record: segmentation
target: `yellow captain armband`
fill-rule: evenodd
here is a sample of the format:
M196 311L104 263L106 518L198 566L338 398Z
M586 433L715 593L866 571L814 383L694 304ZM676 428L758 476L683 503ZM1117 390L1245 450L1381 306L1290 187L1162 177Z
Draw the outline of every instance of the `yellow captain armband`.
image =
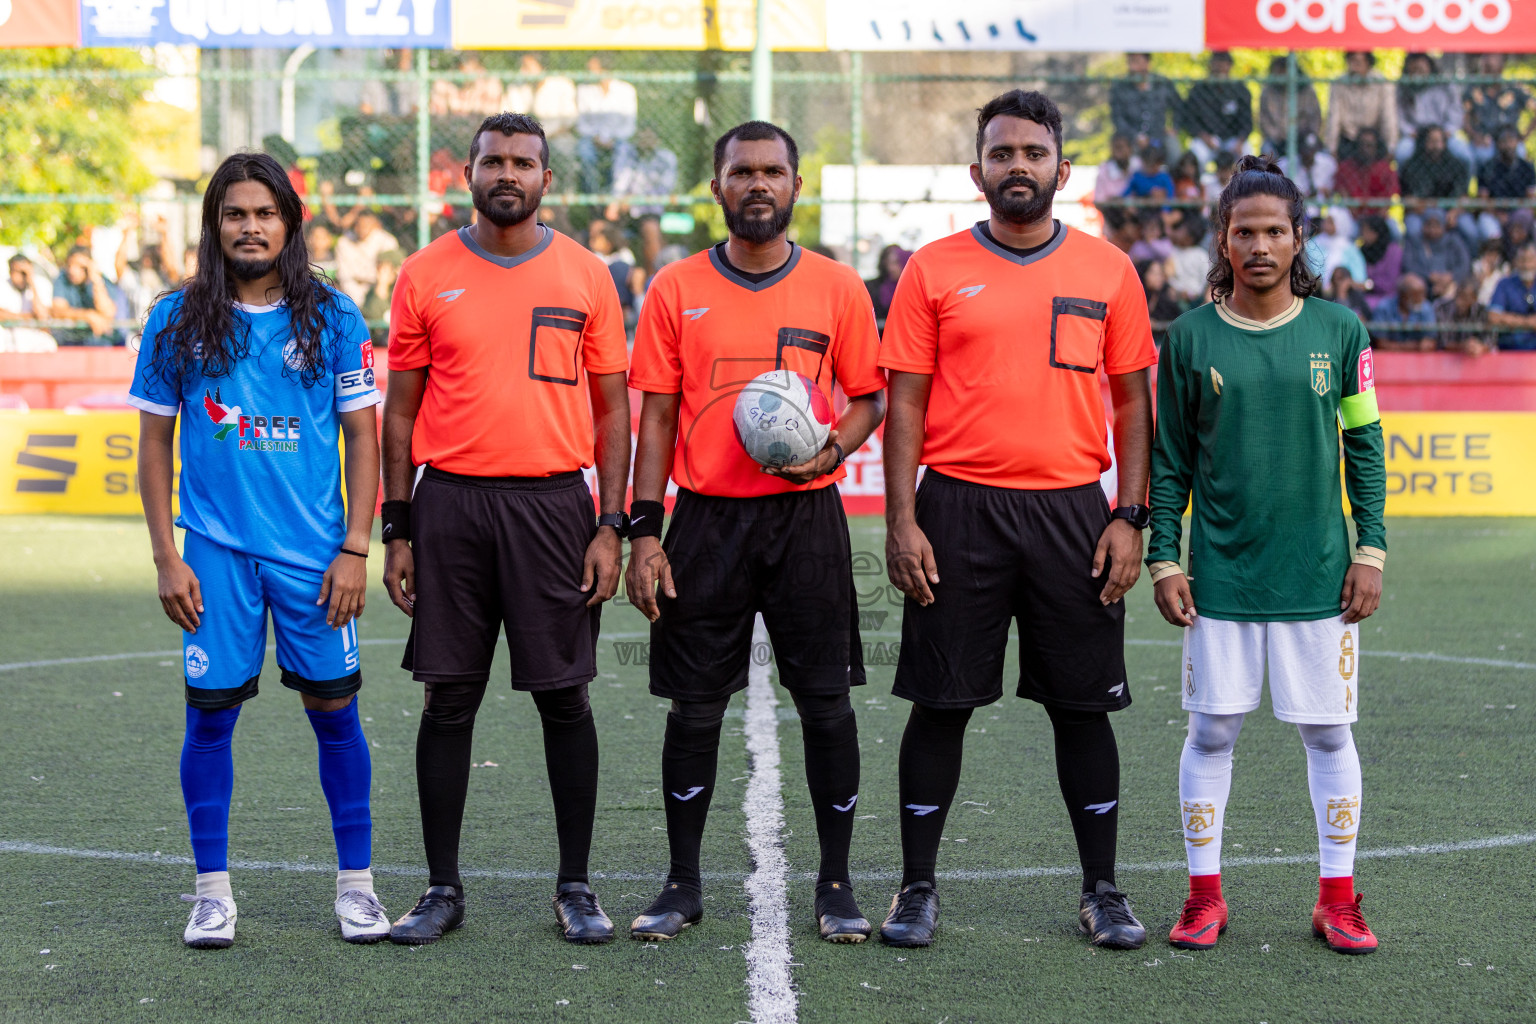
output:
M1183 571L1177 561L1160 561L1151 563L1148 567L1153 583L1176 574L1183 575Z
M1338 417L1343 429L1351 429L1378 422L1380 418L1375 388L1357 394L1343 397L1340 403Z
M1365 564L1384 571L1384 566L1386 551L1379 548L1361 545L1357 547L1352 562L1356 564Z

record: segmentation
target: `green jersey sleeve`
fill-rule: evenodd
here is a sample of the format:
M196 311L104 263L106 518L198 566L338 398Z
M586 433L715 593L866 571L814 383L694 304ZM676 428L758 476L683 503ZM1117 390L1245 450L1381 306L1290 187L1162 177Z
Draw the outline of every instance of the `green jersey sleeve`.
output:
M1161 562L1179 562L1183 513L1189 502L1196 461L1196 407L1198 383L1189 379L1185 349L1189 341L1176 322L1166 336L1159 358L1157 381L1156 422L1152 448L1149 498L1151 509L1150 531L1146 561L1149 567Z
M1356 560L1383 567L1386 549L1384 514L1386 479L1384 445L1374 381L1373 354L1365 326L1356 320L1346 351L1349 355L1344 366L1344 387L1339 412L1344 463L1345 486L1357 532Z

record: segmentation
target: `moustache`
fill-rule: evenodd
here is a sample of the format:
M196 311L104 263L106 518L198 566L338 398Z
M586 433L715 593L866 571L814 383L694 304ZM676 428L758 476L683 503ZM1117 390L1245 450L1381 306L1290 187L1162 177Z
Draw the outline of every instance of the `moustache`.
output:
M514 187L502 187L492 191L489 195L492 199L499 196L512 196L520 199L526 198L526 194L521 189Z
M1039 185L1029 178L1022 176L1012 176L1003 180L999 186L999 190L1006 190L1015 187L1025 187L1035 194L1039 191Z
M1272 261L1259 259L1254 259L1243 263L1246 269L1274 268L1278 265Z

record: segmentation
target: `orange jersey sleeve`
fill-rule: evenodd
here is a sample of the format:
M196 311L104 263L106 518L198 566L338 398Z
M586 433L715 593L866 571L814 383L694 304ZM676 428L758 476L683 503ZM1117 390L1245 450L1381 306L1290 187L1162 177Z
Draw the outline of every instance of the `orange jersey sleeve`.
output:
M879 364L886 369L931 375L935 369L939 335L937 319L921 265L909 262L898 283L886 320Z
M389 331L388 363L390 370L409 370L419 368L430 364L430 346L428 334L418 312L411 263L409 258L399 272L391 299L391 307Z
M679 357L677 329L675 273L671 264L658 272L646 294L636 328L635 342L631 360L629 383L632 388L652 393L675 394L682 390L683 373Z
M872 303L862 281L855 278L858 287L845 287L848 302L839 324L838 342L835 349L834 370L837 383L849 398L875 393L885 388L886 380L880 366L881 341Z
M1119 289L1106 322L1104 351L1102 361L1105 373L1118 375L1148 368L1157 362L1157 352L1153 339L1144 288L1129 256L1121 256Z

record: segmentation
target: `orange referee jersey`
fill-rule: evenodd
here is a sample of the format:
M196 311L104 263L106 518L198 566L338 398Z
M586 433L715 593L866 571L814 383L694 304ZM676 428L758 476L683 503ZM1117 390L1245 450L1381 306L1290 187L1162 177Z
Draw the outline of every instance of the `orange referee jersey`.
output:
M429 369L425 392L412 437L412 461L463 475L543 477L594 464L594 432L586 374L622 373L627 367L625 330L616 290L605 264L575 241L546 227L542 241L515 259L495 256L478 245L468 227L442 237L405 260L393 293L388 357L391 370Z
M886 385L878 365L879 339L872 306L863 282L852 269L795 245L787 265L772 276L753 285L723 266L715 247L659 270L647 294L637 329L629 385L641 391L666 394L681 393L678 437L671 476L679 486L707 495L747 497L826 487L847 475L840 469L803 486L763 473L737 440L732 419L735 401L743 386L760 374L783 367L814 380L830 401L835 381L851 397L874 393Z
M1107 242L1061 225L1052 243L1024 258L988 240L978 226L923 246L909 261L898 284L886 322L880 365L886 369L933 375L921 462L947 475L970 482L1013 489L1055 489L1094 483L1110 465L1105 414L1097 371L1123 375L1156 363L1144 289L1129 258Z

